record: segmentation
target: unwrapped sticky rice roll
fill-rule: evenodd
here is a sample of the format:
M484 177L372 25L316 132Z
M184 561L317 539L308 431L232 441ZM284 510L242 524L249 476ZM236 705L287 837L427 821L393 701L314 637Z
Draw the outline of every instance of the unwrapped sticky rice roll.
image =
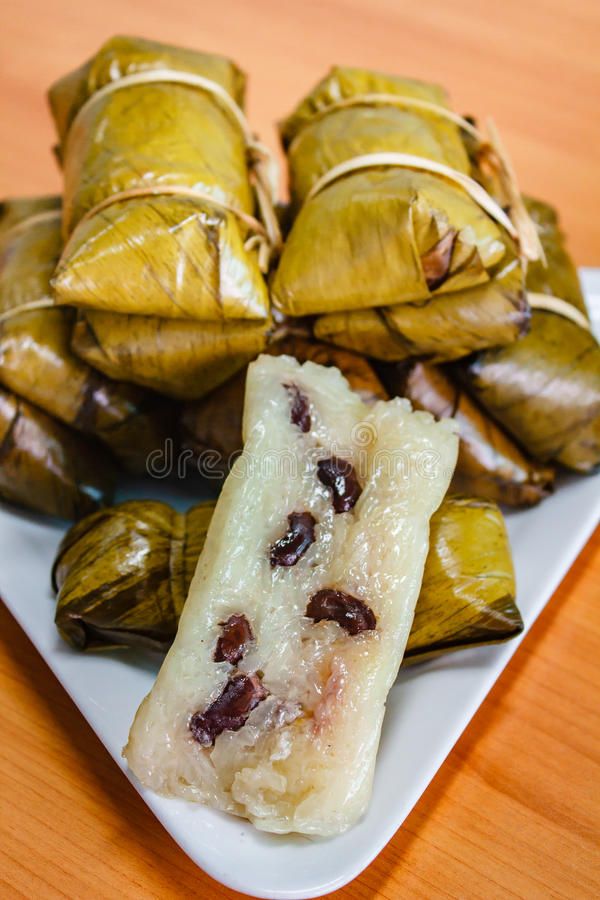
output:
M160 794L185 797L247 818L264 831L330 835L344 831L362 815L368 805L386 698L397 674L411 626L429 543L429 521L445 495L456 462L457 440L451 421L436 422L428 413L412 412L407 400L380 401L367 407L337 370L290 358L261 356L248 370L244 415L244 452L235 463L220 495L174 642L152 690L139 709L124 754L140 781Z

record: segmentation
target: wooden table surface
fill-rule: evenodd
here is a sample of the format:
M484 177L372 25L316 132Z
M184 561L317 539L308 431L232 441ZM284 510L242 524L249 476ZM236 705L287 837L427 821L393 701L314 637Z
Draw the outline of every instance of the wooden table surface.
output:
M249 118L268 143L276 145L273 125L333 62L359 64L445 83L458 110L495 118L510 149L523 188L558 205L578 263L600 265L600 183L598 177L600 58L600 4L595 0L451 0L376 0L104 0L98 3L57 0L3 0L0 23L0 195L59 189L60 179L49 150L54 136L43 94L48 83L90 55L112 32L138 34L230 54L250 73ZM386 898L597 897L600 893L598 858L600 762L599 696L600 622L600 534L596 533L414 811L380 857L353 884L331 896L343 900ZM0 697L2 726L0 742L0 897L229 898L236 896L201 873L170 839L125 779L5 609L1 609Z

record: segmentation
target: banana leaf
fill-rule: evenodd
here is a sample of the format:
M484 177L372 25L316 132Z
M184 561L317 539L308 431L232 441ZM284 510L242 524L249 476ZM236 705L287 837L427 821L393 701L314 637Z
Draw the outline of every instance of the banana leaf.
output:
M407 397L415 408L427 410L437 417L453 417L459 426L459 455L451 486L452 491L477 496L510 506L529 506L535 504L550 494L553 488L554 472L552 468L529 459L506 433L485 413L484 409L465 392L458 381L447 371L431 364L418 362L405 366L391 366L380 368L379 373L390 394Z
M56 307L17 312L17 306L44 302L50 295L49 281L62 245L59 218L49 219L37 215L51 207L47 198L7 201L3 207L10 212L11 229L3 229L0 220L0 384L76 430L99 437L128 471L144 473L149 452L161 446L172 432L174 416L161 398L133 385L111 381L77 358L69 348L75 310ZM7 318L1 317L12 310L16 311Z
M318 316L314 323L314 334L318 339L359 352L381 361L399 362L418 357L438 363L455 360L490 346L500 346L513 342L527 327L530 313L522 288L522 275L519 265L513 264L498 272L493 280L486 284L465 291L434 295L428 302L407 303L385 308L344 311Z
M483 352L459 367L468 388L487 410L531 456L544 461L555 461L577 472L588 473L600 466L600 346L590 331L554 312L534 308L530 334L513 345ZM531 264L527 276L528 291L557 296L587 315L575 267L567 252L556 214L552 208L542 202L529 200L528 205L547 257L547 269L539 263Z
M242 419L246 374L245 369L200 401L183 406L181 417L181 445L184 450L191 451L195 460L201 463L203 473L210 476L216 473L227 474L234 460L242 448ZM267 352L273 355L288 354L303 363L309 360L321 365L337 366L354 390L368 403L387 398L387 394L370 363L362 356L299 336L288 336L268 346Z
M109 377L137 384L176 399L189 400L200 398L226 381L264 350L271 322L225 321L196 321L168 319L151 316L132 316L94 311L80 313L72 335L71 346L76 355Z
M3 500L44 514L70 519L79 519L111 501L114 484L114 471L98 446L12 394L0 389L0 496Z
M97 512L71 528L61 543L52 573L53 586L58 595L55 620L62 637L76 649L92 649L122 645L137 646L166 651L173 639L212 514L214 503L200 504L182 515L161 501L126 501L115 507Z
M529 312L523 289L523 273L514 241L462 188L440 176L405 168L381 167L346 173L311 197L309 192L319 179L334 166L359 155L383 151L407 153L447 165L468 176L472 167L458 126L436 114L371 100L340 108L336 104L368 93L382 93L428 101L447 108L445 93L436 86L358 69L336 67L315 87L279 129L288 157L293 205L297 213L272 282L273 304L287 315L338 314L382 308L385 325L400 336L400 345L408 344L412 355L430 355L449 360L471 350L511 342L527 329ZM436 340L425 320L436 301ZM475 333L465 339L465 324ZM341 334L344 325L338 321L335 331ZM363 346L352 348L373 353Z
M60 231L60 197L45 197L15 198L0 202L0 314L33 301L50 300L50 280L60 254L62 243ZM27 224L32 217L37 217L32 225ZM56 212L54 217L44 214Z
M194 86L166 81L138 83L92 96L125 76L164 68L213 81L241 107L245 89L245 77L234 63L224 58L136 38L115 37L105 43L91 60L50 87L49 98L58 133L65 181L63 231L68 240L53 281L57 302L113 312L199 320L264 319L268 311L267 289L258 266L256 250L244 247L251 234L241 218L216 203L226 204L248 215L254 214L254 200L249 177L246 141L239 124L210 91ZM150 187L194 189L208 195L209 200L180 194L138 195L120 199L95 212L95 208L113 195Z
M386 321L383 309L365 309L346 312L340 312L319 316L314 321L313 332L316 339L362 354L383 362L399 362L409 358L413 352L413 347L399 334L391 330Z
M55 211L59 212L61 208L61 198L57 195L34 196L16 197L0 201L0 239L3 233L31 217L42 213Z
M536 198L525 197L525 203L530 216L534 223L546 256L546 265L541 261L532 262L527 266L526 287L528 291L551 294L567 301L587 316L587 308L580 284L576 266L567 249L564 235L561 229L557 211L550 205Z
M202 503L184 515L157 501L131 501L95 514L72 528L64 538L53 566L53 585L58 594L55 620L62 637L77 650L92 650L119 646L140 647L166 651L175 635L177 624L207 531L215 503ZM515 583L507 535L501 513L493 503L469 498L448 498L431 522L431 545L405 661L411 663L456 649L509 639L521 631L523 626L515 601Z
M504 641L518 635L523 629L523 623L515 601L515 578L507 533L501 512L494 503L475 497L448 496L431 519L430 548L425 567L421 591L403 662L407 664L418 662L456 650Z

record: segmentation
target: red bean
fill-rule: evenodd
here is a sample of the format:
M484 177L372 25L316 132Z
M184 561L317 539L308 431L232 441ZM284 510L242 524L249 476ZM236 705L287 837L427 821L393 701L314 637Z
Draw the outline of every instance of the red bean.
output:
M235 665L241 660L248 645L253 639L252 629L245 615L241 614L232 614L221 626L221 634L217 642L213 660L218 662L225 661Z
M376 617L370 607L360 599L339 590L326 588L318 591L310 598L306 611L307 616L317 622L324 620L335 621L351 635L356 635L366 630L372 630L376 628Z
M203 746L212 746L219 735L226 730L237 731L242 728L251 712L268 694L257 674L249 675L242 673L236 673L228 681L219 697L203 712L196 712L190 719L189 728L193 738Z
M351 463L339 457L332 457L328 459L320 460L317 464L317 474L320 481L326 486L332 489L334 509L336 513L343 513L352 509L362 493L362 489L359 483L354 469Z
M298 426L303 433L310 431L311 425L311 419L308 399L295 384L284 384L283 387L287 390L291 400L290 418L292 423Z
M310 512L292 512L288 517L289 530L272 546L270 553L270 563L272 567L279 566L294 566L315 540L315 534L314 529L316 521Z

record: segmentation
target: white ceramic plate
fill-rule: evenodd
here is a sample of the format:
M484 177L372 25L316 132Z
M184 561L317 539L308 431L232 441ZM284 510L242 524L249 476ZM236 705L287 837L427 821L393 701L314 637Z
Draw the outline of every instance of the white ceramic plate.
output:
M235 890L261 898L314 898L329 893L357 876L376 856L404 821L518 646L517 640L498 647L474 649L403 671L390 694L376 772L373 799L366 817L345 835L331 840L313 841L299 837L266 835L242 820L178 800L164 800L142 789L144 800L184 851L211 876ZM124 768L120 753L139 702L150 688L156 671L155 661L128 653L85 656L71 650L59 639L53 624L53 602L49 584L50 567L65 526L40 523L33 518L0 509L0 545L3 549L0 595L118 764ZM518 580L518 601L527 631L581 550L600 517L600 474L592 478L574 478L538 508L509 514L508 522ZM595 318L596 333L600 332L600 269L583 272L585 290ZM186 507L198 499L185 487L176 492L153 490L154 495ZM137 495L148 494L147 483Z

